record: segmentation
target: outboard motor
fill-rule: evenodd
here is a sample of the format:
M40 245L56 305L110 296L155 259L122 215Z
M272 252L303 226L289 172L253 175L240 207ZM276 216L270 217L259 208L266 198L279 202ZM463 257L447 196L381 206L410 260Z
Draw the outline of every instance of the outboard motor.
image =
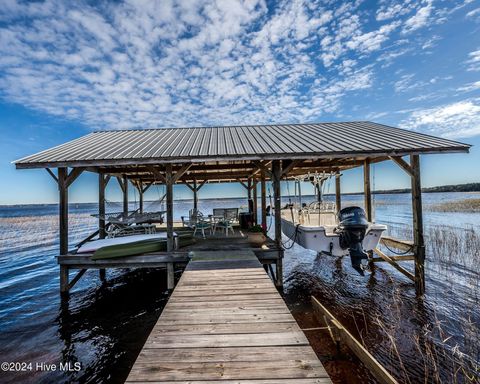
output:
M369 224L366 218L365 211L359 207L352 206L342 209L338 214L339 224L336 231L339 233L339 244L342 249L348 249L350 254L352 266L357 271L363 276L364 274L364 270L368 269L368 254L363 250L362 242L364 238Z

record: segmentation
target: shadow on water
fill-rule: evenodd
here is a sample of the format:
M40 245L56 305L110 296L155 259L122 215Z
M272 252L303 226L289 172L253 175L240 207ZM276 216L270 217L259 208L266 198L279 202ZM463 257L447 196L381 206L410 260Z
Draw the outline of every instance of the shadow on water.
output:
M150 331L153 327L168 299L168 292L166 288L166 273L162 270L121 270L111 277L107 274L107 282L100 286L96 285L86 289L75 290L71 293L59 297L58 302L49 309L49 313L58 313L48 324L30 324L30 330L20 329L11 335L17 339L9 346L3 346L2 356L9 356L9 361L30 361L35 363L32 372L2 374L2 383L30 382L35 383L69 382L82 383L119 383L125 380ZM44 368L36 369L36 363L54 364L58 369L54 372L48 371ZM97 277L98 271L88 271L90 284ZM67 369L60 369L60 363L67 364ZM81 368L77 371L75 363L79 363Z

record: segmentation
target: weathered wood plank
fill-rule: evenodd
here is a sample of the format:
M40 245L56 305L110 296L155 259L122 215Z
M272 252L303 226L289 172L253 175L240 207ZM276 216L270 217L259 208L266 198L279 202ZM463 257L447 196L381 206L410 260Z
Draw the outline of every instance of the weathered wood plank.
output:
M180 290L171 295L173 297L186 296L218 296L223 295L227 296L244 295L255 295L259 293L259 291L257 288L253 288L247 289L249 288L238 289L233 288L229 289L213 289L209 291L187 291ZM275 294L276 292L273 286L269 291L265 290L264 293L268 293Z
M270 291L275 292L271 284L266 281L258 283L243 283L241 282L235 283L232 281L231 285L217 285L215 281L210 285L192 285L188 286L182 284L179 288L177 292L188 292L193 291L198 292L201 294L205 291L223 291L225 290L229 291L234 290L249 290L254 289L258 291Z
M279 314L275 313L263 314L219 314L217 315L213 314L207 315L195 314L195 316L187 316L183 314L170 314L166 313L162 318L163 324L197 324L230 323L241 323L264 322L292 322L291 314Z
M184 348L188 347L199 348L230 347L246 347L269 346L304 345L309 345L305 335L300 331L292 331L290 332L260 333L242 334L226 334L188 335L165 335L151 334L145 343L144 348Z
M230 300L226 300L214 302L197 302L178 300L168 302L166 308L185 308L189 309L190 308L194 309L199 307L202 308L234 308L245 307L249 308L260 307L266 308L274 306L282 306L286 307L284 301L278 298L274 299L263 299L259 300L255 299L235 301Z
M202 302L225 301L252 300L256 300L273 299L278 298L278 294L265 293L259 293L255 294L248 294L226 295L222 295L208 296L204 295L200 296L179 296L175 297L175 300L181 300L184 302ZM173 299L173 293L170 298Z
M228 285L232 283L240 282L247 283L269 282L271 281L267 276L261 275L255 276L254 274L249 276L232 276L229 278L224 278L206 279L190 278L181 282L181 286L195 286L210 285L213 281L217 285Z
M144 364L134 365L130 373L128 381L151 380L165 381L172 380L176 381L187 380L204 380L208 381L215 380L258 379L290 379L316 377L327 377L325 370L318 359L304 359L300 358L292 360L272 361L258 361L254 362L250 361L244 362L240 361L226 362L219 363L215 362L210 363L206 362L199 363L171 362L165 362L150 364Z
M290 314L289 310L283 306L272 306L268 307L249 307L251 308L243 307L234 307L212 308L184 308L182 309L170 307L164 309L163 313L171 315L176 314L180 316L186 316L187 318L192 316L201 315L211 314L215 317L215 314L265 314L267 313Z
M154 327L151 334L154 335L160 335L167 334L171 335L208 334L230 334L234 333L238 334L247 333L269 333L280 332L299 331L300 329L297 323L292 318L292 322L276 322L254 323L243 323L205 324L169 324L171 325L163 324L158 327Z
M153 349L145 349L140 352L138 359L141 364L161 362L174 362L178 361L187 362L212 362L235 361L277 361L282 358L293 359L303 358L305 359L314 360L316 356L312 349L308 346L283 346L281 349L276 346L267 346L251 348L252 347L221 347L195 348L191 347L183 348Z

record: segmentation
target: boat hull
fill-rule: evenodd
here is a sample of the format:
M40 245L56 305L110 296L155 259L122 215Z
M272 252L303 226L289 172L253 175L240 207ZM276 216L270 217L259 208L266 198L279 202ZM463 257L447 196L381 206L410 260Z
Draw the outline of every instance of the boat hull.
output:
M288 237L303 247L309 249L319 252L330 254L334 256L344 256L349 254L348 249L341 249L339 242L339 235L333 231L337 227L333 225L317 226L308 226L300 224L294 224L292 221L282 218L281 222L282 226L282 232ZM362 245L365 251L370 251L376 248L380 240L382 233L388 228L384 225L378 224L370 224L366 232Z

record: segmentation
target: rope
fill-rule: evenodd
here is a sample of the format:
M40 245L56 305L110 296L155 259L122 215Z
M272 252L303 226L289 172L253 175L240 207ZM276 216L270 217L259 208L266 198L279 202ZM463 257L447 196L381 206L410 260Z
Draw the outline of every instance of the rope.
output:
M273 221L273 217L272 213L273 209L272 198L270 186L268 188L269 199L270 207L270 222L267 229L267 232L269 232L271 228Z
M388 250L393 253L397 255L405 255L412 251L414 247L413 246L413 245L407 250L403 252L398 252L393 250L384 243L382 245Z
M283 245L284 249L291 249L293 246L295 244L298 232L298 231L300 224L297 224L295 227L295 231L291 239L290 237L286 242L282 242L282 247ZM286 244L290 241L292 241L290 246L287 247Z

